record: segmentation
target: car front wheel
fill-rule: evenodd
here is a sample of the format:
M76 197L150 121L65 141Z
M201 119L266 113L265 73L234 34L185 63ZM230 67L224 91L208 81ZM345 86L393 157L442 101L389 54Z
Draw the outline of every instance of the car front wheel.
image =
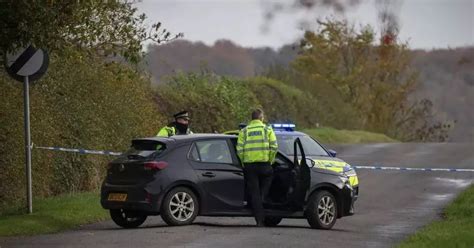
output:
M110 215L113 221L118 225L125 228L135 228L143 224L147 217L147 215L145 215L138 213L129 212L123 209L111 209L110 211Z
M161 217L167 224L172 226L185 225L192 223L198 214L199 206L198 200L194 193L190 189L183 187L177 187L169 192L164 199L163 203L161 207Z
M312 228L323 229L331 229L336 222L338 209L337 208L336 200L333 194L327 191L323 190L313 194L309 200L307 209L306 210L306 215L308 222Z

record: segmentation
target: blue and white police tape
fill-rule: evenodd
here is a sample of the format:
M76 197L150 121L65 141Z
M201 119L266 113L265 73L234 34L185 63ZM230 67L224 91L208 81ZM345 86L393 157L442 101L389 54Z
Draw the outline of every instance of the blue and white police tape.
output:
M73 152L83 154L89 154L106 155L119 156L123 154L119 152L105 151L96 150L80 149L69 148L55 147L46 147L36 146L32 145L32 148L49 150L58 151L69 152Z
M421 168L399 167L373 166L357 166L353 165L352 167L356 169L382 170L408 171L429 171L436 172L434 171L449 172L474 172L474 169L464 168ZM83 154L91 154L104 155L119 156L123 154L119 152L105 151L96 150L80 149L69 148L57 147L44 147L32 145L32 148L50 150L68 152L73 152Z
M380 170L385 170L406 171L431 171L436 172L434 171L451 172L474 172L474 169L462 168L419 168L399 167L395 167L375 166L352 166L353 168L358 169Z

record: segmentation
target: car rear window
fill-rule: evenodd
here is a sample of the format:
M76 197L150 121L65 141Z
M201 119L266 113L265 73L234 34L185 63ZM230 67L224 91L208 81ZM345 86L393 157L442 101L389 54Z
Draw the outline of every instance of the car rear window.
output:
M152 140L133 140L131 146L125 153L126 156L130 159L147 158L147 157L159 155L161 153L166 149L166 144L163 143L158 141Z

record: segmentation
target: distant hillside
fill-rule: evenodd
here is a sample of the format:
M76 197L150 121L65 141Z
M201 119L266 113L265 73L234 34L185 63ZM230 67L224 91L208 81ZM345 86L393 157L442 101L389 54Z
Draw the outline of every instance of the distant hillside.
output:
M254 76L264 71L268 66L276 64L281 65L286 65L295 57L296 52L292 45L285 46L278 51L268 48L246 48L239 46L228 40L219 40L212 46L208 46L200 42L192 42L184 40L179 40L158 46L148 46L149 53L146 58L147 65L150 72L154 77L156 81L160 81L164 77L180 71L187 72L197 72L201 70L208 70L220 75L228 75L242 77Z
M450 141L474 141L474 87L474 47L467 48L447 49L429 51L413 50L413 66L420 71L420 85L415 97L421 97L431 99L438 116L446 120L456 120L456 124L450 135ZM163 45L149 47L149 53L146 58L148 70L153 76L155 82L162 81L163 77L169 76L179 71L188 72L192 71L197 72L202 70L211 71L217 74L244 77L254 76L262 73L268 67L274 65L286 66L293 60L297 53L294 45L287 45L277 51L270 48L245 48L226 40L217 41L212 47L199 42L190 42L183 39Z

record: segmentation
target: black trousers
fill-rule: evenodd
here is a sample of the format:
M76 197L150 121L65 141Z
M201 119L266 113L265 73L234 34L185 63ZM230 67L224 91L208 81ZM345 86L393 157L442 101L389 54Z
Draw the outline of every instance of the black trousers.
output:
M254 214L257 224L263 224L265 216L263 205L263 201L267 195L271 185L273 172L273 168L269 162L260 162L256 163L245 163L244 168L245 178L247 190L251 198L251 202Z

